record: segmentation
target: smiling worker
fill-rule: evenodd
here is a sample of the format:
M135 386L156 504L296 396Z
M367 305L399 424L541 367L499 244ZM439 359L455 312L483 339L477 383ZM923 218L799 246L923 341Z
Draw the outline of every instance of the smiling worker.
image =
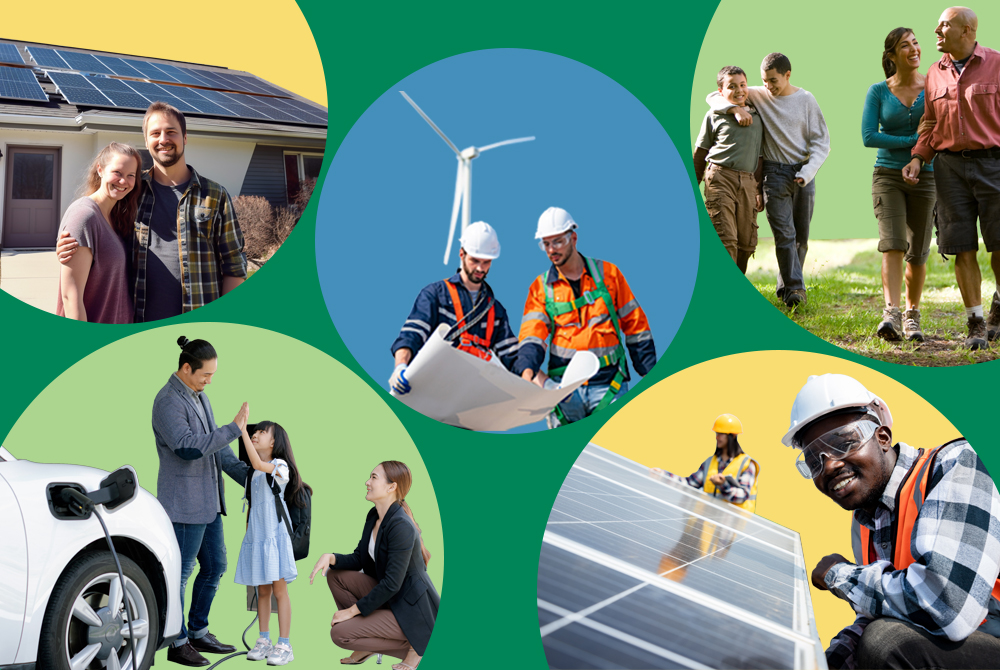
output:
M963 438L926 451L892 441L892 416L886 404L851 377L834 374L810 377L792 405L790 428L781 442L801 450L796 465L802 475L813 480L815 487L843 508L854 512L853 534L854 564L837 553L823 558L812 572L812 584L849 602L858 614L854 623L834 637L826 654L830 668L1000 668L1000 494L976 453Z

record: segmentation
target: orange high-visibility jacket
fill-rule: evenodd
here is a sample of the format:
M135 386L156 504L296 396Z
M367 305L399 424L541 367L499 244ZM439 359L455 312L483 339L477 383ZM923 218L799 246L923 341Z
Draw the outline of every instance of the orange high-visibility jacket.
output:
M546 311L545 283L552 285L555 300L572 302L575 298L571 284L553 264L549 270L534 281L529 289L519 336L520 347L515 372L519 373L526 369L539 370L551 335L549 370L566 366L576 351L590 351L600 358L613 354L619 343L605 300L599 299L580 308L555 317L554 332L552 320ZM612 263L595 259L594 264L601 264L604 282L612 298L627 349L637 372L645 376L656 362L655 347L647 318L620 270ZM604 366L588 383L605 384L610 383L618 369L618 364ZM580 287L582 295L596 288L594 279L585 268Z

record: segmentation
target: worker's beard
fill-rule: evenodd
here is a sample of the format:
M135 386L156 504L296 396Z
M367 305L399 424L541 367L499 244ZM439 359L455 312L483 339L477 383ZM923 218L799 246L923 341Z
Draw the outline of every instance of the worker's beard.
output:
M480 284L484 282L488 273L489 272L480 272L478 273L471 268L464 258L462 261L462 268L466 277L471 283Z

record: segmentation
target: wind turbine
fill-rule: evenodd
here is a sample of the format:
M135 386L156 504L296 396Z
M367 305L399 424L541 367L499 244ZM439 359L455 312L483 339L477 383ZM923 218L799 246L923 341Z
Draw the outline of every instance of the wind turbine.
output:
M455 145L404 91L399 92L417 112L447 144L457 154L458 166L452 212L447 245L444 257L444 265L448 264L457 220L460 207L462 212L462 233L471 223L471 161L487 150L506 145L535 140L535 136L511 139L480 147L471 146L459 152Z

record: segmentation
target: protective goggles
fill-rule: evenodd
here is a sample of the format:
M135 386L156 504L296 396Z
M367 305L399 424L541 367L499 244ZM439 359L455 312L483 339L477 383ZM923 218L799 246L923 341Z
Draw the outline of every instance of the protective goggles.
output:
M835 460L839 460L864 446L874 435L880 425L873 417L866 417L853 422L836 428L813 440L807 445L803 447L796 443L801 449L796 462L796 467L802 476L808 479L814 479L822 473L824 466L824 458Z
M572 231L569 231L564 234L550 241L540 240L538 242L539 248L543 251L547 251L549 248L558 250L566 246L569 242Z

